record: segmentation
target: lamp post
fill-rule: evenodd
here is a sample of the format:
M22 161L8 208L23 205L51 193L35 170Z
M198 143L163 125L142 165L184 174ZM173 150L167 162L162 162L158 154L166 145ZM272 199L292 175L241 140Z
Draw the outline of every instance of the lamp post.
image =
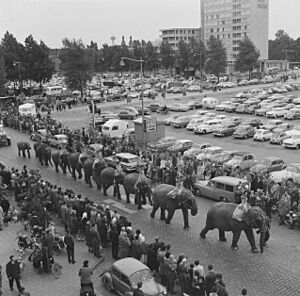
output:
M21 62L17 61L16 60L13 64L14 66L18 65L19 79L20 87L19 85L20 91L21 94L22 92L22 83L21 70L20 66Z
M127 57L121 57L121 60L120 65L122 66L126 65L124 64L124 60L132 61L133 62L140 63L140 77L141 91L142 115L142 144L144 150L145 148L145 139L144 122L145 117L144 114L144 106L143 89L143 63L146 61L142 59L135 59Z

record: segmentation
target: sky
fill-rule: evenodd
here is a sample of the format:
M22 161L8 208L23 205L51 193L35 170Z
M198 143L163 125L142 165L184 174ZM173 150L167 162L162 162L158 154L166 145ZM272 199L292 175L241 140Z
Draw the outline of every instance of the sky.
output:
M0 38L8 31L14 35L18 41L23 42L26 36L32 34L36 40L43 40L50 48L58 48L62 46L62 38L66 37L78 39L82 39L84 43L88 43L92 40L97 42L99 46L105 43L111 44L110 36L115 36L118 45L121 41L123 35L128 44L130 34L135 39L141 39L153 41L159 39L159 29L174 27L200 27L200 0L0 0ZM273 39L277 29L283 29L293 38L300 38L300 31L298 21L300 17L300 0L270 0L270 18L269 37Z

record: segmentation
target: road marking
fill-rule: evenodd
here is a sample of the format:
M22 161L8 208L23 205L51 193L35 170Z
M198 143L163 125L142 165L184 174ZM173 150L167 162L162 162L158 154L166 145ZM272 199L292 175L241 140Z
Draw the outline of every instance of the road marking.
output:
M137 212L137 210L132 210L128 208L122 203L118 201L111 199L107 199L103 201L103 202L119 209L127 213L132 215L133 214ZM147 205L143 205L143 208L146 209L150 209L152 208L151 205L145 204ZM134 198L130 198L131 203L134 204ZM122 195L122 197L125 201L126 199L126 195Z

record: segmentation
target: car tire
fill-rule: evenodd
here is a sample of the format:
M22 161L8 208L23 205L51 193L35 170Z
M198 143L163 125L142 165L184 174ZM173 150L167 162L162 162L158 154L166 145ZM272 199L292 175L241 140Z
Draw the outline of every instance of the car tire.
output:
M7 139L7 145L10 146L11 146L11 140L9 139Z

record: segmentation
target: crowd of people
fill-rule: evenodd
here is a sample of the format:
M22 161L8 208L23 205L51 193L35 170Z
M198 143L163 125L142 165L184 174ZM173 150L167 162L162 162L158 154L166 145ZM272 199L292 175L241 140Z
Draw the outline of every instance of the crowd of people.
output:
M15 200L19 207L18 219L31 228L38 224L43 230L41 242L46 249L49 257L53 257L53 248L55 232L51 217L58 216L65 229L64 243L66 245L69 263L74 264L76 255L74 253L74 241L85 242L89 251L97 257L102 257L102 248L111 248L111 255L115 260L127 257L132 257L141 261L148 266L158 280L165 286L170 294L178 293L178 289L183 293L196 296L205 295L213 296L228 295L225 284L222 278L222 274L214 271L213 266L209 264L206 272L198 259L189 263L186 255L182 254L176 259L170 244L163 241L157 236L152 243L147 239L145 234L131 223L125 216L119 215L117 211L113 211L106 205L98 205L88 199L76 194L70 189L65 190L41 178L37 171L29 170L24 166L21 170L14 168L9 169L1 164L0 171L11 170L11 179L1 178L1 187L15 195ZM12 208L8 201L2 198L0 209L3 209L4 217L7 217ZM22 194L14 188L20 183L23 188ZM24 290L19 281L18 276L16 281L19 291ZM18 264L13 256L10 264ZM13 280L8 272L11 289ZM84 265L88 266L88 262L85 261ZM19 199L21 194L23 198Z

